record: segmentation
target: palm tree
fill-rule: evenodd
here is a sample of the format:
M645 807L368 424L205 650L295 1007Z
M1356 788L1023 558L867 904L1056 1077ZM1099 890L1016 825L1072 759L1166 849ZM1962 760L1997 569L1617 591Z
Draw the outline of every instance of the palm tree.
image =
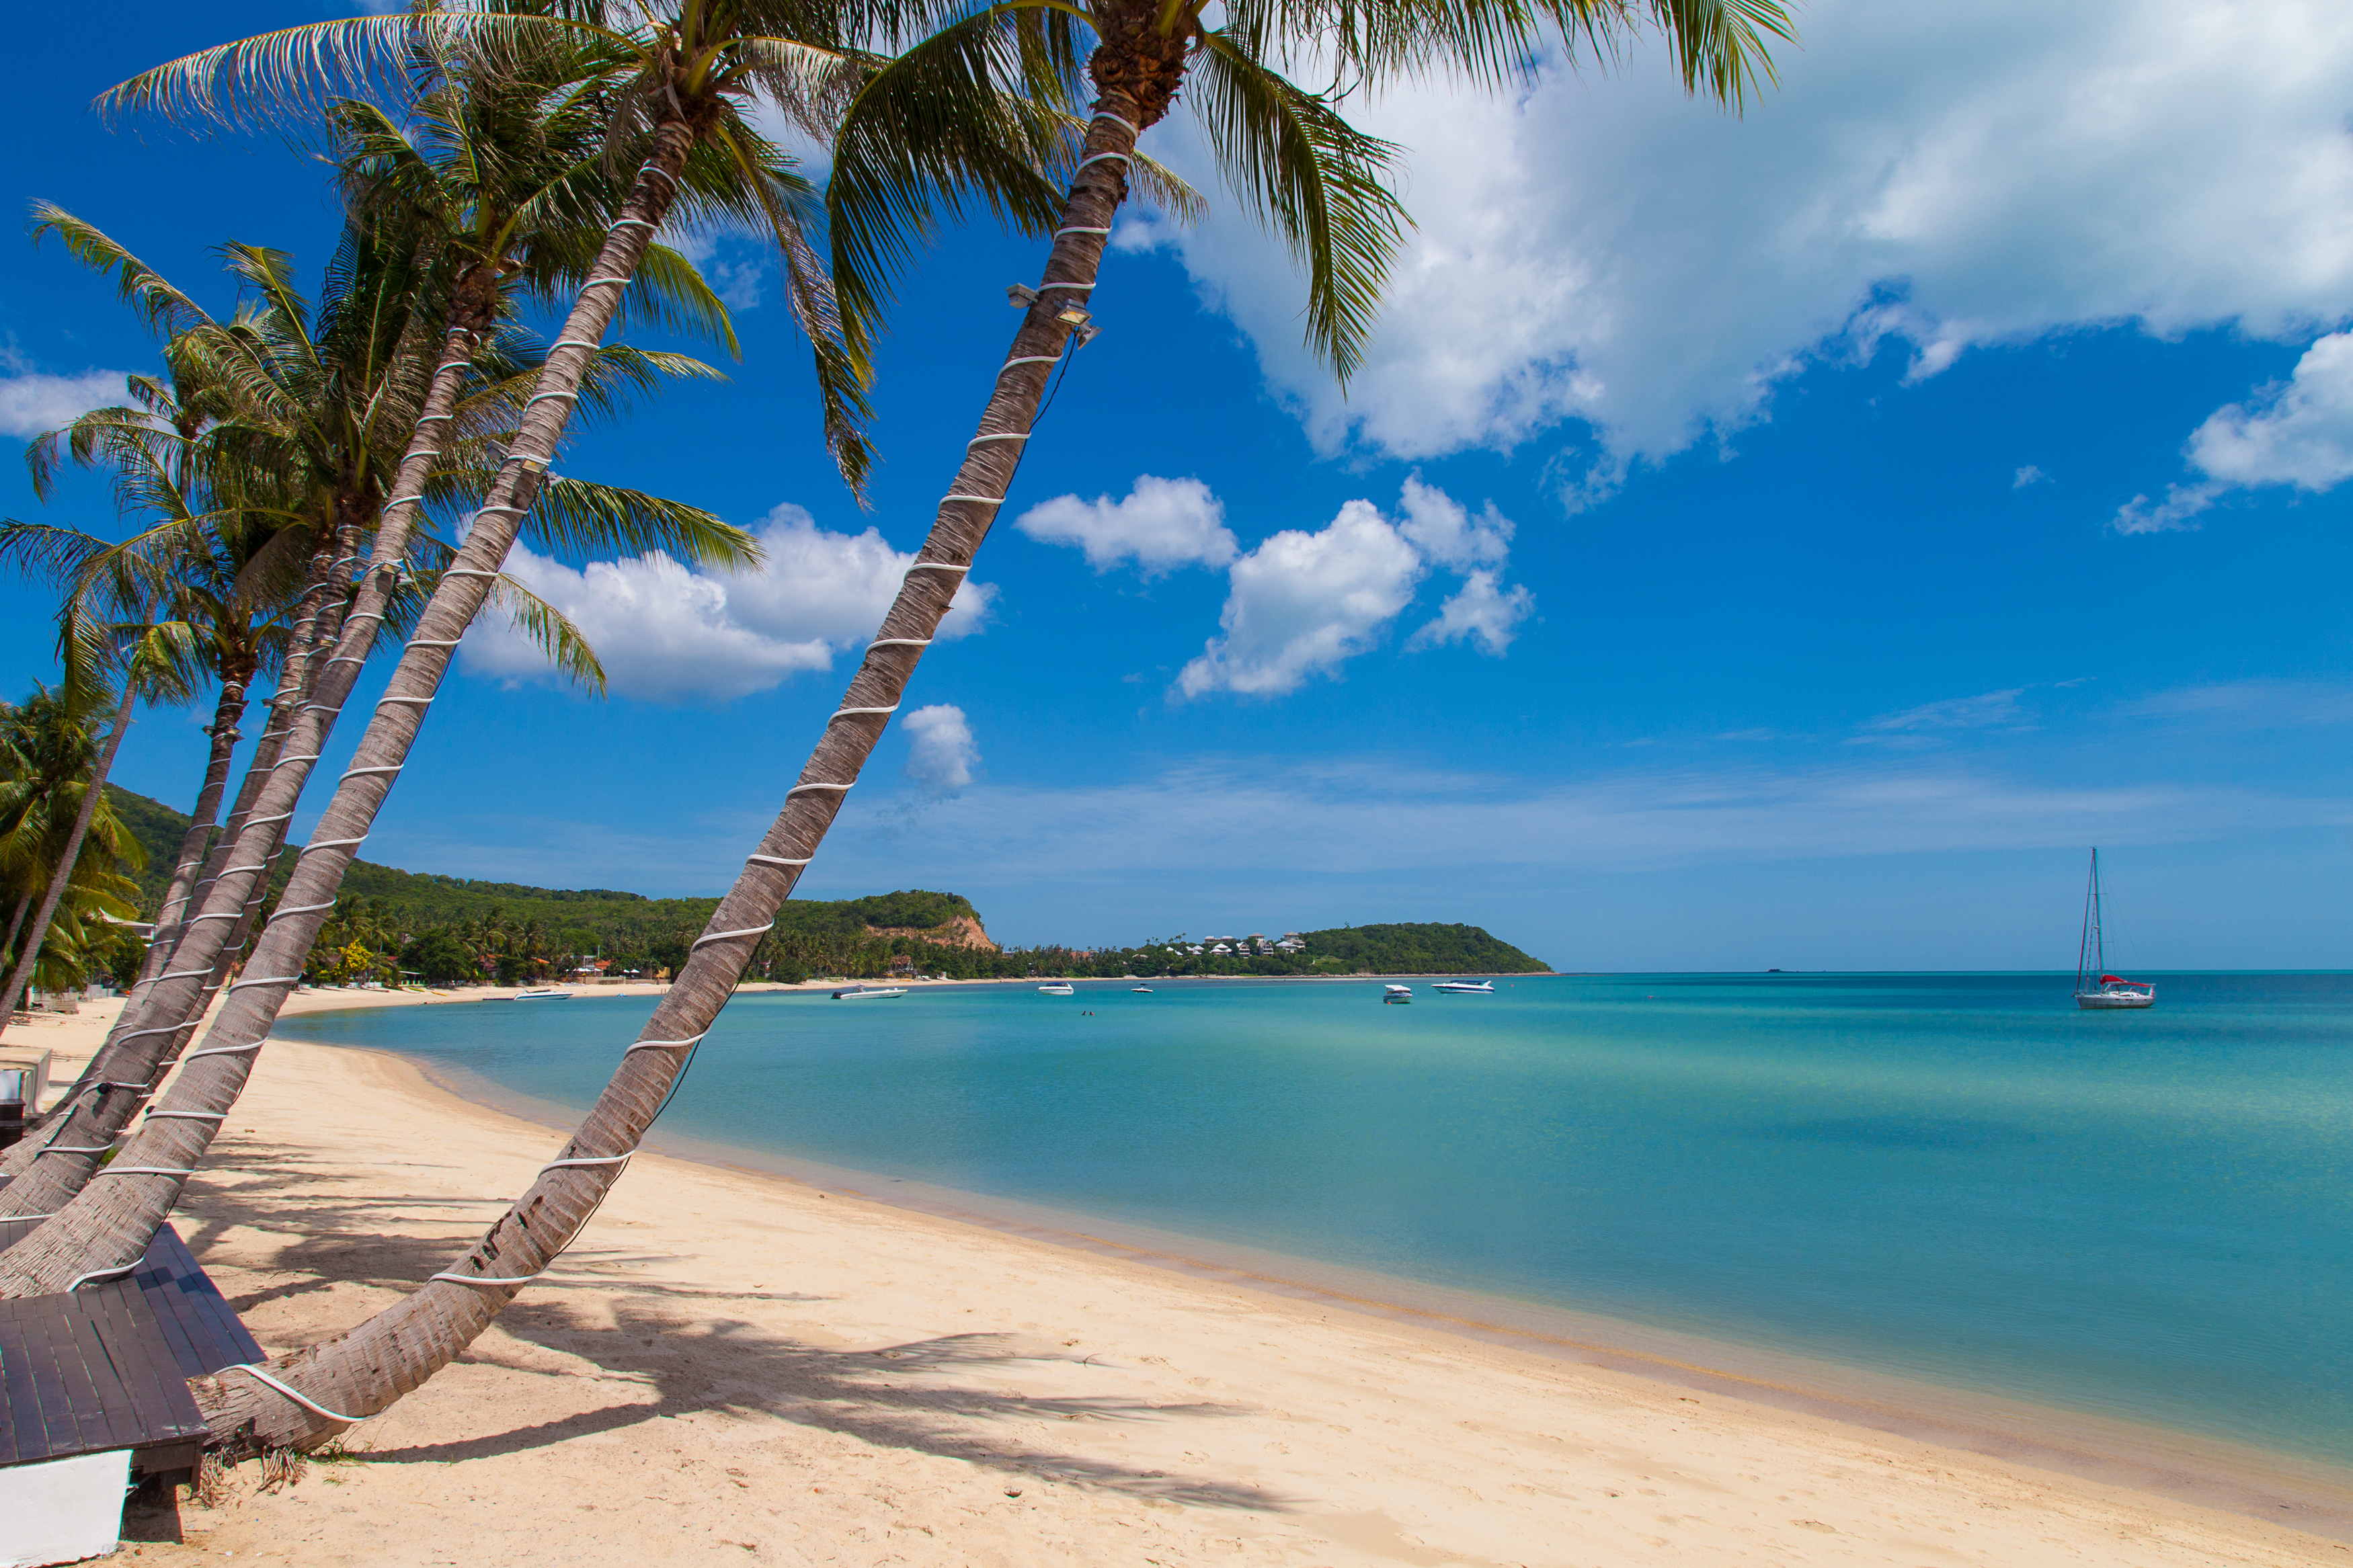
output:
M386 560L399 561L401 536L416 521L462 420L458 389L480 359L490 334L517 293L548 295L584 278L613 200L597 110L606 65L571 36L533 38L524 50L502 52L500 71L486 73L465 49L434 48L432 34L417 32L405 58L416 106L414 134L362 100L340 100L324 106L355 224L352 235L376 237L375 253L434 258L447 299L440 355L420 408L400 428L406 447L379 531ZM724 310L681 255L654 246L627 303L662 322L705 331L735 348ZM120 271L124 292L149 309L202 314L95 232L58 226L93 265ZM283 719L265 732L239 803L199 889L216 881L286 731ZM330 442L325 468L345 481L333 510L366 512L385 500L364 488L367 466L351 461L353 442ZM410 310L400 337L415 361L420 310ZM285 290L265 262L256 268L264 295L282 299ZM126 1009L121 1030L150 1025L143 1004ZM529 630L554 624L543 605L528 609ZM730 187L708 204L723 212L736 200ZM362 405L376 423L386 405L372 396ZM384 311L344 312L343 320L378 321ZM181 932L175 925L158 947L167 956ZM276 711L286 716L299 697L286 692ZM706 200L698 184L688 209L700 212ZM161 955L143 978L161 973Z
M37 496L48 500L62 460L112 469L118 510L145 524L119 544L72 528L10 521L0 522L0 556L65 588L71 584L110 585L118 602L166 596L203 641L205 661L218 683L206 774L156 916L153 958L166 955L197 878L227 785L251 682L275 669L285 653L299 563L293 557L304 536L274 499L246 496L237 476L206 460L208 444L199 438L222 408L174 366L169 379L134 374L128 384L138 407L96 410L28 448Z
M59 867L70 871L35 972L36 983L59 987L74 984L129 939L124 926L134 917L135 887L120 870L145 863L140 845L103 795L85 819L83 812L100 748L95 731L114 700L109 692L86 682L39 689L23 704L0 704L0 884L14 910L0 954L15 952L29 916ZM70 859L63 852L76 824L84 826L84 840Z
M716 912L645 1030L563 1152L457 1265L348 1334L281 1360L265 1378L223 1375L196 1384L217 1446L234 1452L315 1444L395 1401L457 1354L578 1232L626 1163L839 809L1001 504L1047 380L1083 329L1110 222L1127 192L1136 135L1166 114L1189 68L1200 68L1211 132L1243 195L1287 237L1308 266L1310 340L1344 373L1360 348L1401 216L1379 176L1389 149L1348 129L1334 107L1341 91L1447 67L1493 81L1527 69L1547 23L1608 48L1634 20L1620 5L1563 0L1538 12L1478 0L1437 6L1229 4L1227 27L1209 31L1186 4L1014 2L951 22L864 84L873 111L851 105L836 146L835 247L849 353L859 353L861 311L883 300L887 262L971 162L957 139L979 130L922 85L1008 57L1031 79L1068 77L1081 22L1097 39L1086 65L1098 96L1060 212L1050 257L956 479L881 630L779 816ZM1774 0L1653 0L1653 18L1675 45L1684 84L1736 103L1762 68L1764 35L1788 35ZM167 1107L209 1116L227 1109L275 1009L275 994L224 1013L222 1068L175 1086ZM170 1208L180 1176L130 1176L66 1224L81 1238L144 1237ZM141 1133L132 1158L178 1166L200 1157L213 1123L188 1118ZM52 1225L0 1259L0 1285L14 1290L57 1280ZM1338 82L1328 96L1295 88L1267 62L1284 54L1319 55ZM665 121L653 168L673 175L690 131ZM701 5L674 23L672 61L695 62ZM625 217L659 221L662 181L641 179ZM866 300L854 298L844 246L872 262ZM356 826L383 793L363 785L343 821ZM664 84L681 104L706 82L689 72ZM616 265L628 259L630 235L618 227L607 253ZM854 155L853 126L892 155ZM982 174L970 183L987 193L1019 184ZM440 670L419 667L423 690Z
M546 484L547 469L610 327L659 227L674 214L693 216L697 202L765 226L786 255L788 296L813 339L829 447L847 479L858 484L869 462L862 435L862 369L840 348L825 279L801 234L808 189L738 111L737 99L752 84L765 85L808 121L815 78L791 41L726 30L715 40L685 40L659 29L633 38L602 33L641 68L606 128L607 142L651 149L600 245L462 548L444 572L328 809L250 963L277 986L293 985L347 868L403 762L455 647L499 579L501 563ZM287 740L289 766L273 767L208 897L145 997L127 1005L101 1054L110 1063L127 1050L152 1071L221 981L227 922L257 904L279 828L292 816L294 795L364 652L338 647ZM95 1058L69 1114L34 1152L0 1161L17 1173L0 1195L0 1215L53 1215L96 1172L107 1129L125 1125L135 1102L100 1086L145 1080L129 1066L101 1075ZM112 1181L69 1207L70 1222L45 1224L31 1252L20 1242L12 1258L78 1277L69 1261L119 1250L133 1234L147 1237L169 1207L121 1209L115 1197L136 1190ZM253 64L300 58L307 40L382 29L364 22L321 25L209 51L148 73L111 97L153 103L243 72ZM388 586L392 520L434 459L421 433L403 464L393 507L349 612L349 625L373 636ZM206 1045L179 1081L208 1081L233 1101L251 1047ZM250 973L232 988L215 1033L268 1026L274 1003L248 1018L238 1005L266 982ZM439 58L460 52L433 22L412 18L397 35ZM526 26L473 28L469 44L552 36L533 18L492 18ZM245 258L285 319L297 315L256 254ZM838 19L822 10L784 18L796 26ZM429 400L420 432L438 416Z
M0 1029L30 980L52 920L72 878L85 837L104 795L105 783L130 725L133 710L142 698L152 703L185 703L193 694L198 640L192 628L182 622L105 623L90 616L90 605L78 596L69 601L61 616L68 685L100 683L100 661L119 672L121 691L107 740L90 775L80 783L81 801L42 900L21 941L16 962L0 995Z
M417 590L441 579L451 548L425 526L427 504L453 513L480 497L484 448L511 446L534 361L519 353L512 327L478 333L459 374L438 378L406 462L396 505L375 531L375 563L353 597L327 596L307 618L314 641L346 634L332 654L290 668L237 805L191 900L198 909L146 977L46 1133L0 1155L0 1215L43 1215L77 1192L144 1096L106 1086L153 1082L184 1047L258 920L285 825L378 625L413 622ZM232 387L235 414L206 436L233 469L311 475L312 532L344 555L355 551L360 521L377 505L363 452L375 411L317 405L386 400L378 379L351 373L347 361L383 363L373 340L342 325L364 312L340 300L313 333L280 256L250 247L228 247L231 268L264 301L223 327L185 302L173 308L189 324L173 338L174 351ZM529 530L547 547L669 552L683 559L735 568L758 560L751 537L699 510L635 491L566 478L552 480L534 501ZM592 414L616 412L666 374L703 372L697 361L615 346L594 354L575 396ZM485 584L569 671L601 684L601 671L563 617L501 574ZM50 208L47 216L86 258L123 277L125 292L184 302L186 298L98 231ZM683 259L649 280L649 298L678 318L726 325L726 313Z

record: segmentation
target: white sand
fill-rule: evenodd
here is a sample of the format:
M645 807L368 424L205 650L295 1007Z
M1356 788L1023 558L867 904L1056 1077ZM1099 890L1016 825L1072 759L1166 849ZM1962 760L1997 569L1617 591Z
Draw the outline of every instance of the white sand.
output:
M642 1154L575 1247L456 1364L350 1439L356 1459L311 1465L296 1485L265 1493L248 1464L225 1506L140 1518L141 1529L184 1538L125 1545L132 1560L503 1566L725 1563L1229 1565L1805 1563L2200 1565L2353 1563L2347 1546L2237 1515L1218 1283L860 1201L751 1173ZM281 1041L271 1046L177 1220L198 1256L265 1346L287 1350L351 1326L450 1259L529 1178L560 1136L445 1093L395 1057ZM90 1007L77 1021L10 1028L9 1040L87 1049L112 1008ZM404 999L331 992L295 998L301 1011Z

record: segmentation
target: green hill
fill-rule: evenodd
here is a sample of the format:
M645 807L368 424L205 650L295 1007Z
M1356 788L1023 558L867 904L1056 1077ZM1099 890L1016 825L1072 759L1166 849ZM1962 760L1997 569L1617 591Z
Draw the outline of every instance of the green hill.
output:
M1303 932L1296 951L1196 952L1180 941L1090 950L1055 945L1001 951L987 937L974 905L957 893L912 889L841 900L790 900L752 963L751 975L792 981L814 975L878 976L909 968L967 978L1040 976L1288 975L1546 973L1549 966L1476 926L1456 923L1384 923ZM337 910L315 946L307 971L315 980L373 973L394 978L402 968L444 979L480 972L510 983L559 973L575 954L600 954L619 967L652 972L675 967L718 905L715 898L656 898L608 889L562 889L407 871L360 859L346 874ZM150 853L142 879L142 911L152 919L161 900L188 818L160 803L109 785L110 798Z
M671 951L701 931L718 904L716 897L659 899L608 889L564 889L409 871L356 859L345 875L340 899L370 929L359 937L379 950L438 928L492 926L533 936L545 950L642 957L661 967ZM944 929L962 920L986 942L976 908L959 894L913 889L843 900L791 900L780 915L776 931L805 936L820 948L869 942L877 931L952 932ZM148 851L150 864L140 878L142 914L151 920L159 910L189 817L153 799L109 785L109 799ZM342 944L353 934L338 929L328 935Z
M1365 970L1392 973L1518 973L1548 972L1548 966L1479 927L1457 923L1389 923L1302 933L1309 954L1337 957L1349 972Z

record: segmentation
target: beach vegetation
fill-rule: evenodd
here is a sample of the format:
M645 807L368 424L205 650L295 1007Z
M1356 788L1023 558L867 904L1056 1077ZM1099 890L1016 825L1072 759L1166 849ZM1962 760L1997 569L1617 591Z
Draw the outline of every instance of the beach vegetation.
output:
M104 791L93 805L90 784L104 747L99 732L112 704L103 690L69 685L55 689L38 686L23 702L0 705L0 901L7 924L4 949L7 973L17 973L29 951L38 948L30 983L46 991L75 989L136 959L144 951L127 925L136 918L137 876L148 858L140 837L113 805L116 792ZM56 883L70 846L72 858L45 941L28 942L34 911Z

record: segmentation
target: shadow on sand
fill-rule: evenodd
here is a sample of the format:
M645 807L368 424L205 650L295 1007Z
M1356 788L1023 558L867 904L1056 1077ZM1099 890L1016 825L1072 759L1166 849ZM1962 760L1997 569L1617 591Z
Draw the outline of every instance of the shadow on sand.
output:
M558 1266L563 1275L533 1284L498 1321L510 1337L584 1360L653 1396L458 1441L356 1451L370 1465L449 1461L511 1454L700 1411L768 1417L887 1447L960 1459L1003 1474L1147 1500L1273 1513L1293 1512L1295 1501L1255 1487L1132 1468L1021 1441L1008 1426L1050 1420L1149 1422L1247 1415L1247 1406L1204 1402L1165 1405L1121 1398L1033 1397L981 1388L951 1374L1080 1357L1020 1349L1011 1335L972 1332L858 1352L807 1344L728 1311L725 1305L826 1300L781 1290L729 1291L661 1283L615 1270L669 1261L663 1254L575 1247ZM283 1281L230 1296L239 1313L349 1281L402 1292L450 1262L506 1206L507 1198L457 1199L398 1194L360 1194L358 1180L302 1152L245 1135L216 1143L214 1164L234 1185L198 1179L174 1220L199 1261L227 1231L247 1226L296 1237L275 1253L265 1272ZM611 1327L565 1300L582 1290L619 1293ZM544 1375L542 1368L515 1366L479 1342L464 1359Z

